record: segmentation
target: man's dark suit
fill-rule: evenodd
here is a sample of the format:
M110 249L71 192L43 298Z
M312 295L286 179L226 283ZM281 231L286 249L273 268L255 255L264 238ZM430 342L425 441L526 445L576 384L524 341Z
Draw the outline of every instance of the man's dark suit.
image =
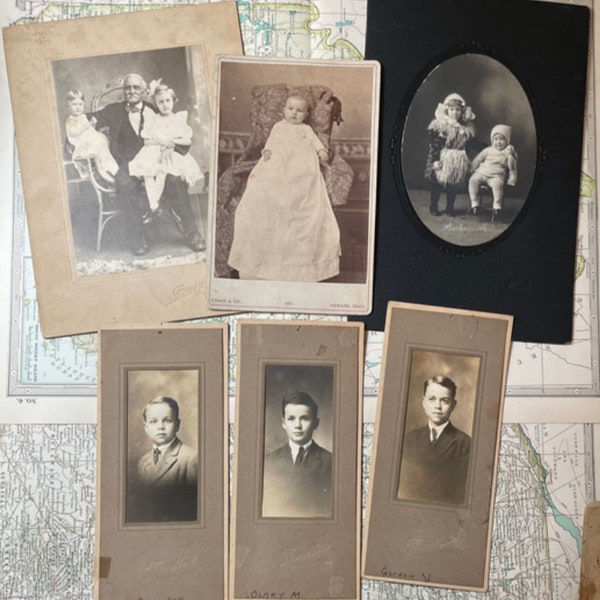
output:
M153 106L143 101L139 131L135 131L130 121L126 102L119 102L108 105L92 115L97 121L96 129L108 128L108 135L110 151L119 165L119 170L115 177L116 192L123 199L124 207L128 212L130 223L130 232L134 249L141 249L145 241L142 216L149 208L147 197L141 179L129 175L129 163L144 145L144 141L141 136L145 115L149 111L156 112ZM181 219L184 234L187 239L198 232L185 182L174 176L167 175L163 197L169 199L171 208ZM189 146L177 146L175 151L185 154L189 150Z
M435 442L430 442L430 430L427 426L408 432L404 440L397 498L426 502L460 505L464 503L465 498L471 439L467 434L454 427L450 421Z
M332 457L331 453L318 445L313 441L308 448L300 464L294 464L289 443L268 454L265 459L263 494L263 516L282 517L308 517L331 516L331 473Z

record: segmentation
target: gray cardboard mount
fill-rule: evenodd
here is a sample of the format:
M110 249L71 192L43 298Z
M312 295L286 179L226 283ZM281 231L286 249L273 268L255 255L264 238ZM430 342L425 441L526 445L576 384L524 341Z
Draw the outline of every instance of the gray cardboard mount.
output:
M374 447L369 484L362 571L367 578L460 589L485 590L488 584L491 533L501 420L512 323L512 317L508 316L389 302L386 324L382 380L379 389ZM415 427L415 413L421 408L424 381L435 375L450 377L457 385L457 403L450 422L471 436L468 467L463 500L408 498L409 494L399 494L399 484L404 466L402 459L404 436Z
M164 600L168 598L192 598L200 600L213 600L226 597L226 583L228 480L228 424L226 390L227 326L218 324L168 326L158 329L108 329L100 331L100 377L96 528L95 581L94 597L98 600ZM159 396L172 396L179 402L181 426L176 436L198 455L198 473L196 519L185 522L169 517L169 521L159 522L160 514L147 522L137 522L131 519L128 503L130 480L142 455L152 446L144 433L142 411L146 403Z
M239 322L236 427L232 545L230 569L230 598L267 597L357 600L360 596L359 572L360 508L360 456L363 329L346 323L335 324L308 322L243 321ZM332 474L332 516L315 518L264 518L261 509L261 470L264 453L265 369L268 365L333 366L335 373L330 414L324 413L318 429L331 430Z

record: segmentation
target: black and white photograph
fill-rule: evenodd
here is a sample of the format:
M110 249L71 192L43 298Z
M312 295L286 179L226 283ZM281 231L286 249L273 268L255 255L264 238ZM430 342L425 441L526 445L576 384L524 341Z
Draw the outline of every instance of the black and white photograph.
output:
M328 312L367 313L372 276L375 198L374 193L377 138L377 108L379 69L375 63L307 62L220 58L218 74L218 125L215 135L211 197L213 203L209 306L222 309L230 300L244 308L275 308L285 310L323 309ZM339 306L340 289L346 295L344 307ZM258 282L273 282L267 289Z
M215 115L215 56L243 54L236 2L225 1L78 19L28 24L3 30L19 160L19 165L42 333L46 338L94 332L107 323L161 323L199 318L209 313L205 292L208 183L211 179L210 128Z
M448 505L462 505L466 504L474 409L481 357L431 351L412 350L410 380L408 391L407 408L397 495L398 499L418 502Z
M61 134L73 240L79 275L94 275L160 266L168 266L205 260L205 227L209 170L210 111L201 47L169 48L53 61L52 65L59 122L63 125Z
M335 370L333 366L274 364L265 366L265 415L262 517L301 518L332 517L332 451L333 443L332 402Z
M138 370L132 369L127 372L127 455L126 459L127 481L125 524L195 522L198 518L198 469L200 385L200 372L196 369L162 369Z
M533 180L537 155L534 117L527 95L515 75L499 61L486 55L472 53L451 57L430 72L420 84L409 106L402 137L400 175L405 185L412 209L422 224L438 238L458 246L475 246L487 243L504 233L518 217L526 202Z

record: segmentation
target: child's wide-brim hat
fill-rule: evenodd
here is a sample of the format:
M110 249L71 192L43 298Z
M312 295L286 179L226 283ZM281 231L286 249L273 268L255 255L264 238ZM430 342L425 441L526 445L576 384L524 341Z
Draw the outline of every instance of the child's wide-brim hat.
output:
M492 142L495 134L500 134L506 138L507 144L510 144L511 138L511 134L512 130L510 126L501 124L494 126L489 137Z

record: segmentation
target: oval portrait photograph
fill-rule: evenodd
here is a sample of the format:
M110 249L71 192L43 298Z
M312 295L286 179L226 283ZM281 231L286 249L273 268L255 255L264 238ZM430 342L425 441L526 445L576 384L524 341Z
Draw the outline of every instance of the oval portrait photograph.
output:
M434 68L421 83L408 109L402 139L400 176L404 182L411 205L421 222L438 238L458 246L476 246L492 241L509 228L524 206L532 184L536 160L536 133L533 112L524 90L515 76L500 62L486 55L470 53L452 57Z

